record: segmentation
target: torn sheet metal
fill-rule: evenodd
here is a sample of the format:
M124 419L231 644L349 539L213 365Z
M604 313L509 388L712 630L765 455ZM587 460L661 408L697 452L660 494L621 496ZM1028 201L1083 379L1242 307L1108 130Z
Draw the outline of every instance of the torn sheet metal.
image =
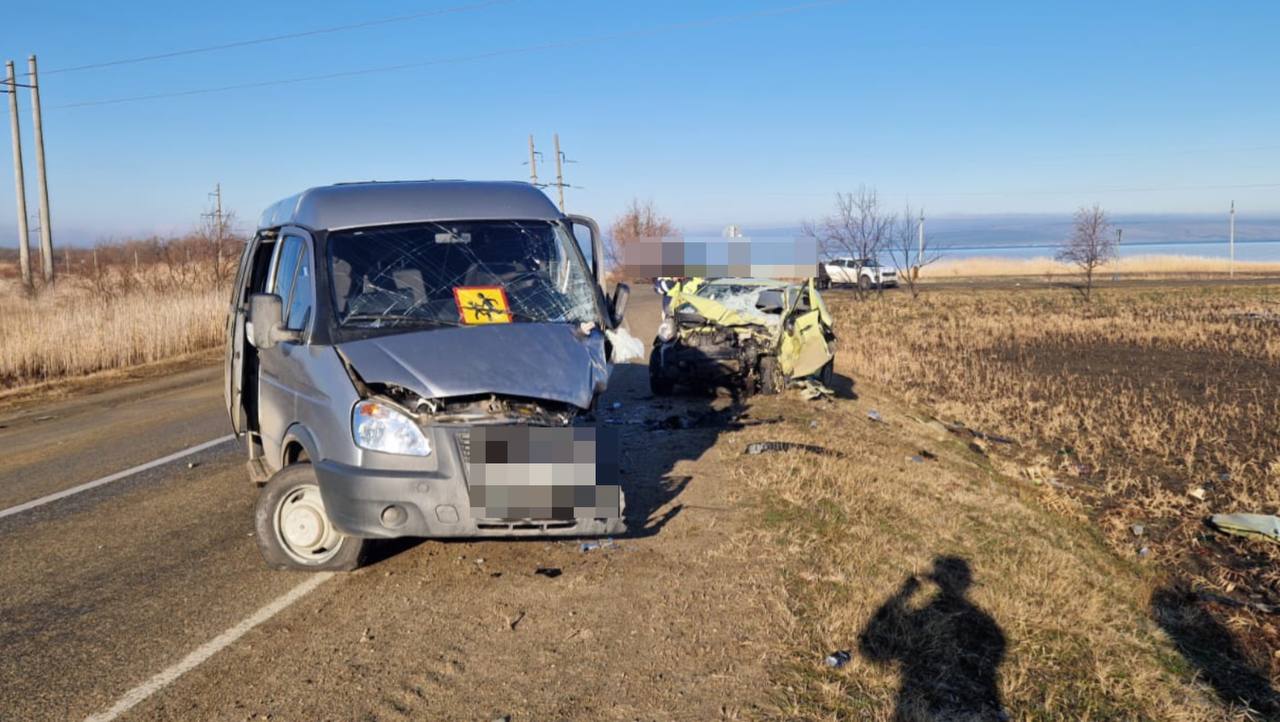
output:
M1273 515L1269 515L1247 513L1215 514L1209 520L1210 525L1222 532L1239 536L1264 539L1275 542L1280 542L1280 518Z

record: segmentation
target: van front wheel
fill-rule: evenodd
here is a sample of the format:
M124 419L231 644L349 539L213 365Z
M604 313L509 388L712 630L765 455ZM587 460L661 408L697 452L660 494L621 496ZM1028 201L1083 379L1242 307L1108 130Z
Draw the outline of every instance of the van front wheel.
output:
M298 571L348 571L359 567L366 540L342 535L332 524L326 512L316 476L310 464L300 463L288 466L276 473L261 490L255 510L255 534L259 549L268 566L275 569Z

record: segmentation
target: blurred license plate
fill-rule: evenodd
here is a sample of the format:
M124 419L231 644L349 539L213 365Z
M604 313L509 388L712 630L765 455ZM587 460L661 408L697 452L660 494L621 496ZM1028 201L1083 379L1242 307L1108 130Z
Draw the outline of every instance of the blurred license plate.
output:
M535 520L611 519L620 515L620 490L617 465L618 453L617 437L613 430L588 427L479 426L470 430L470 460L468 466L468 482L472 519Z

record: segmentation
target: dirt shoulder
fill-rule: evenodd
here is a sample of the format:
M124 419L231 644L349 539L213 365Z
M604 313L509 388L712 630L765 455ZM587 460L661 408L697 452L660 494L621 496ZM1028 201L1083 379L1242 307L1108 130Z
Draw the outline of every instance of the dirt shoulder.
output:
M216 366L220 379L223 354L221 348L212 348L151 363L103 371L72 378L64 378L41 383L0 390L0 414L6 418L20 415L25 411L33 410L43 415L55 410L54 405L79 405L87 399L91 402L111 400L116 402L148 393L153 389L163 390L189 383L202 372L210 376Z

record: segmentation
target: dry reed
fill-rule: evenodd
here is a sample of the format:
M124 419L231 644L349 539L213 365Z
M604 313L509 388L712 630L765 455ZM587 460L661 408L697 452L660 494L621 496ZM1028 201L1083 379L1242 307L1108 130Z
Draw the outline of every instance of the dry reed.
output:
M17 283L0 281L0 390L157 361L215 346L222 342L228 292L217 288L148 288L139 286L120 293L100 294L87 282L68 279L31 297L19 291Z

